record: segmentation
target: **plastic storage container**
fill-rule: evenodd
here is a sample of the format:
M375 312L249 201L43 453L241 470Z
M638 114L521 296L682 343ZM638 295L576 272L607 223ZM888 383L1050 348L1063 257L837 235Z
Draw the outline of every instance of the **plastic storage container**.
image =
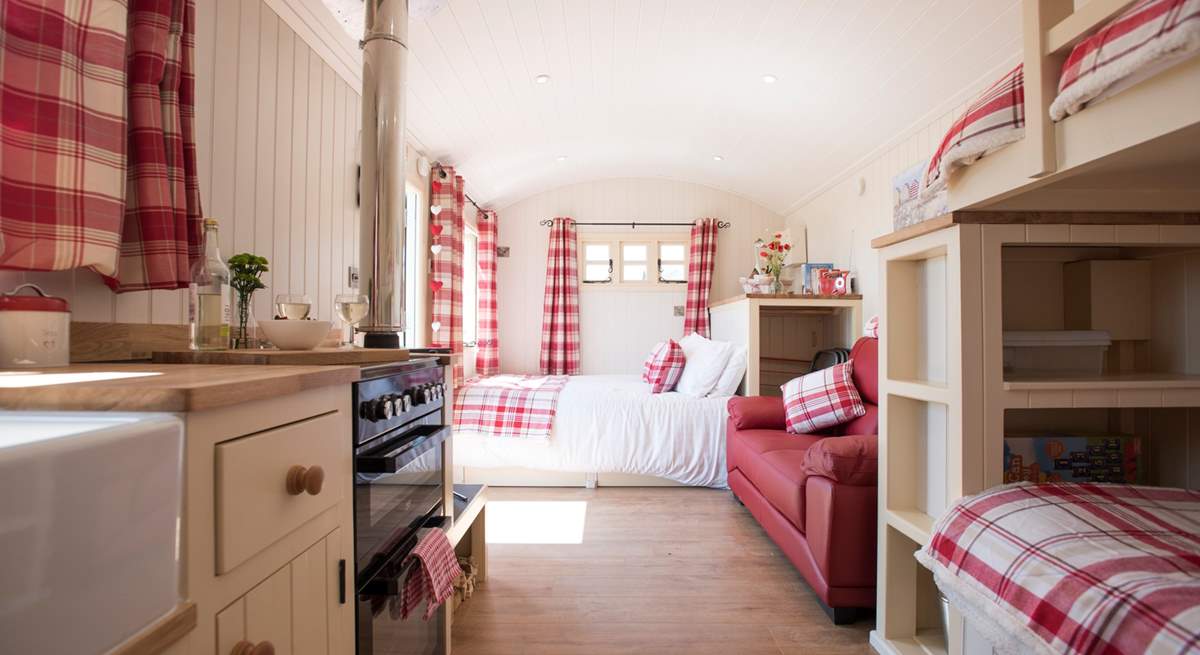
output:
M1112 343L1107 331L1005 331L1004 336L1003 361L1005 374L1024 376L1044 376L1067 375L1079 376L1103 374L1107 349Z
M70 348L69 339L70 315L67 302L61 298L51 297L34 284L23 284L8 293L0 293L0 369L15 368L62 367L70 364ZM25 290L31 290L35 295L21 294Z

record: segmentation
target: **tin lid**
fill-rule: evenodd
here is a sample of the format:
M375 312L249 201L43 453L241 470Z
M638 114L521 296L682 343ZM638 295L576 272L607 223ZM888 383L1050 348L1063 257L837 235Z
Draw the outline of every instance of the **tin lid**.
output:
M68 302L64 299L47 295L39 286L27 283L19 286L7 293L0 294L0 311L35 311L58 312L68 312ZM31 289L39 295L17 295L24 289Z

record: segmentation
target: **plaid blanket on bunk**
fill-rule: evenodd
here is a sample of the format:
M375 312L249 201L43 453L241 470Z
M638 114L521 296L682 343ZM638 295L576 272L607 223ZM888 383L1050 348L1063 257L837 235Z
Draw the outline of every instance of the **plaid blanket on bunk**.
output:
M453 429L484 433L489 436L523 438L549 438L560 392L568 382L568 376L499 375L468 383L456 392L453 422Z
M1051 118L1056 121L1079 111L1090 101L1098 97L1125 78L1151 66L1159 65L1168 66L1200 50L1200 0L1141 0L1075 46L1064 64L1058 87L1059 94L1049 108Z
M991 151L1023 138L1025 122L1023 63L1008 73L973 100L947 131L927 166L922 187L922 195L935 194L947 185L951 173L956 169L973 163Z
M1135 654L1200 652L1200 492L1124 485L1019 483L1000 487L960 500L937 522L932 539L916 558L931 571L946 597L1002 652Z

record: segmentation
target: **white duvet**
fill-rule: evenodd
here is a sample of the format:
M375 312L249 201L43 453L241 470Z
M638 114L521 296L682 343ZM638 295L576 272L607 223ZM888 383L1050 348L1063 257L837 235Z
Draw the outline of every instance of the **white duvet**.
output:
M530 440L488 436L479 432L454 431L454 465L478 468L522 467L531 469L593 473L621 473L657 476L692 486L726 487L725 440L728 397L694 398L673 392L651 395L648 385L633 375L589 375L572 377L560 394L550 439Z

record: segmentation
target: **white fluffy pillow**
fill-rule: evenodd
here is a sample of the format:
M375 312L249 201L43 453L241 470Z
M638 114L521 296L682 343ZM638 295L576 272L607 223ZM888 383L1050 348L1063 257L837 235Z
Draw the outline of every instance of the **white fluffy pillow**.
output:
M685 357L684 369L675 387L675 391L693 397L703 397L709 394L716 386L729 361L733 348L731 343L712 341L693 332L680 340L679 344L683 349Z
M723 397L735 395L748 366L748 349L746 345L732 344L732 349L730 359L714 388L708 395L712 397Z

